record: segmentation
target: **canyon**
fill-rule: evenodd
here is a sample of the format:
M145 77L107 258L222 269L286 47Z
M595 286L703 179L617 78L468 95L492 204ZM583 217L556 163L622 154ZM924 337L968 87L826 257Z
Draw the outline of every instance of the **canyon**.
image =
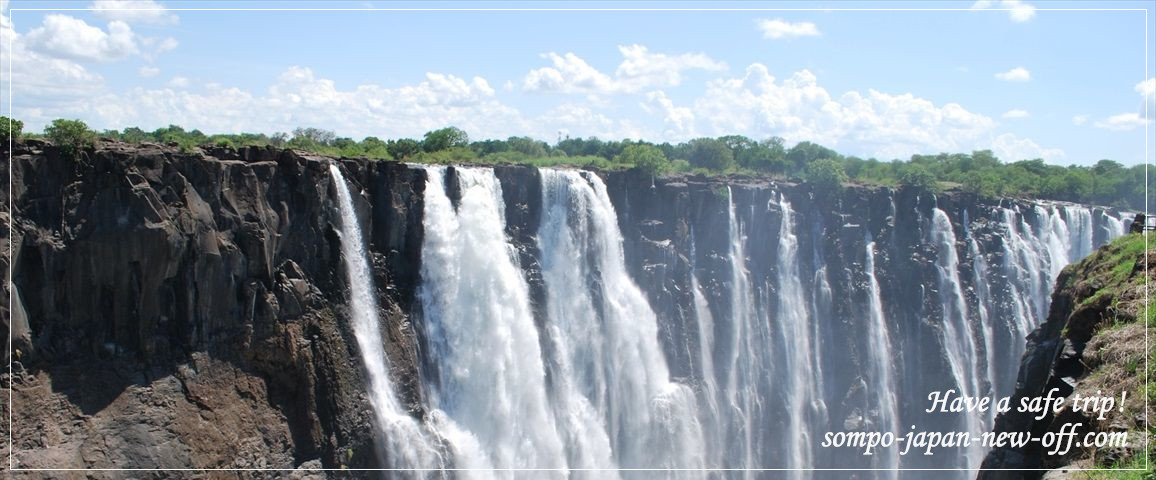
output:
M991 431L997 419L990 409L961 413L929 411L928 393L951 390L964 397L1012 396L1029 333L1046 320L1059 271L1124 232L1132 216L1116 209L1015 199L987 200L963 193L860 186L826 189L765 178L689 175L655 178L637 171L591 171L520 166L433 166L320 156L267 147L193 149L104 142L72 159L45 142L23 141L11 153L11 259L11 322L14 460L22 468L302 468L298 476L317 475L306 468L478 468L478 476L513 476L521 468L567 469L577 477L632 476L631 468L668 468L673 476L700 477L696 469L784 468L794 478L843 478L838 472L809 472L807 468L883 469L864 473L872 478L920 478L891 468L978 468L987 452L975 445L901 457L897 445L865 457L855 448L819 448L825 432Z

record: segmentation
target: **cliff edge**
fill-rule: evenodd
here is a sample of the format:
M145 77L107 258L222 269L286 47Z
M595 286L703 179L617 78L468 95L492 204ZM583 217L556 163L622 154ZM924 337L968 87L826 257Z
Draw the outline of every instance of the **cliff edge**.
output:
M1067 400L1057 412L1036 421L1032 413L1008 412L997 417L994 432L1031 432L1036 439L1049 432L1059 432L1064 425L1079 424L1077 441L1082 441L1089 432L1127 432L1127 447L1102 447L1079 445L1064 455L1049 455L1037 442L1022 448L998 448L988 454L983 464L983 469L1010 469L1014 471L983 471L979 479L1063 478L1130 478L1111 472L1079 472L1070 469L1144 468L1144 449L1155 430L1148 422L1156 405L1156 383L1145 375L1145 354L1149 365L1156 364L1156 355L1145 347L1156 326L1156 307L1145 294L1146 285L1156 279L1156 272L1146 261L1156 259L1156 249L1146 250L1146 239L1141 233L1130 233L1104 246L1082 261L1065 268L1059 277L1046 322L1029 335L1027 350L1021 363L1013 405L1019 405L1021 399L1044 396L1053 389ZM1085 411L1074 411L1072 398L1113 394L1118 399L1126 392L1123 409L1116 408L1103 418ZM1137 478L1148 478L1133 470Z

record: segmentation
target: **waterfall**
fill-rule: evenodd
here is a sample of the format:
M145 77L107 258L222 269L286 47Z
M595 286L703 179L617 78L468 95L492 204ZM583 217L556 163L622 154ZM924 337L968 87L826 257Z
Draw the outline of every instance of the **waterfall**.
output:
M780 195L779 206L783 215L779 236L778 259L779 306L777 311L780 328L780 343L786 358L787 420L787 430L798 436L787 444L787 468L806 468L812 465L814 437L811 427L824 409L819 389L819 379L810 374L817 368L813 353L812 323L806 308L807 302L801 281L801 274L797 260L798 248L794 227L794 214L785 196ZM805 478L805 471L790 471L792 478Z
M368 393L378 428L384 436L384 442L379 442L381 461L390 468L436 468L445 465L438 452L427 439L418 422L405 411L397 400L390 377L379 326L378 307L360 226L346 181L337 165L329 164L329 170L337 195L341 216L341 246L349 289L349 307L354 333L369 380Z
M958 395L967 396L978 396L982 394L979 384L977 351L969 320L967 302L964 296L959 274L956 238L949 218L943 210L934 208L930 231L931 240L937 248L936 266L939 275L938 286L943 317L940 325L943 345ZM979 434L987 430L977 412L961 414L963 431ZM979 466L984 452L979 442L974 442L966 450L962 468L975 468Z
M567 424L573 436L595 433L588 441L604 445L607 438L614 452L616 465L623 468L703 468L706 450L694 392L684 384L672 382L658 340L658 321L645 296L626 271L622 240L614 210L601 179L591 174L558 170L542 170L543 217L537 238L542 257L542 272L547 294L547 324L557 349L558 365L556 383L569 384L559 396L569 399L564 405L577 405L584 411L588 406L597 422L575 422ZM587 432L587 428L605 426L606 432Z
M894 195L886 206L887 223L874 232L891 243L882 248L865 224L825 222L825 212L798 214L784 193L726 189L726 218L711 219L714 231L695 230L694 224L663 225L630 205L632 196L614 197L643 228L625 239L615 205L600 175L574 170L539 169L540 195L540 208L530 215L537 224L506 226L506 201L527 191L506 192L492 169L426 167L421 261L415 314L421 325L425 424L407 415L390 389L363 245L343 240L360 237L344 184L333 169L344 211L342 237L350 272L351 308L370 381L374 409L387 441L388 465L469 467L461 477L518 477L633 478L633 469L666 469L664 477L703 478L702 469L877 467L876 478L898 479L900 467L945 466L978 467L985 452L978 442L958 451L899 458L900 446L877 449L873 456L852 456L819 447L825 432L870 430L903 434L909 424L931 429L938 420L921 413L928 392L946 381L962 396L1009 395L1016 379L1005 368L1018 362L1026 335L1045 318L1058 271L1118 232L1117 219L1081 206L1040 203L981 208L974 222L965 211L958 239L947 212L938 208L903 222ZM947 417L951 428L980 434L993 426L991 413ZM711 205L702 212L722 212L721 188L695 200ZM899 362L895 359L939 354L944 362ZM653 285L636 283L636 269L663 279ZM664 239L661 232L689 227L688 236ZM729 472L726 478L757 478L760 471ZM934 250L930 278L921 252ZM784 476L809 479L814 473L795 469ZM507 238L518 229L532 229L533 236ZM657 314L678 311L681 324Z
M868 326L868 379L871 391L875 396L875 404L876 416L879 420L875 430L887 432L900 432L898 405L895 385L893 381L893 364L891 359L894 355L891 345L889 328L882 301L881 292L876 273L875 250L875 242L867 235L865 270L868 276L869 321ZM877 468L888 469L897 469L900 465L898 444L890 447L880 449L878 462L872 465ZM881 471L883 478L897 479L899 471Z
M504 232L504 207L497 179L489 169L461 168L456 169L461 195L456 211L445 191L446 169L430 167L425 188L425 219L419 296L428 334L429 354L434 360L435 378L429 379L432 407L442 411L456 432L448 436L456 457L467 459L473 468L566 468L568 464L562 439L547 399L545 372L527 286Z

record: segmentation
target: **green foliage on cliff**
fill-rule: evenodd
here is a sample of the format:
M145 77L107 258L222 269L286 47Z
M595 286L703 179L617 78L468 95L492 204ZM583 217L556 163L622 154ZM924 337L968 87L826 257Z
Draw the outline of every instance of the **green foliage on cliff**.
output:
M317 127L294 128L293 133L242 133L210 135L173 125L149 131L136 127L101 132L100 136L132 143L152 142L177 145L186 151L205 146L237 148L272 145L334 156L440 163L521 164L544 166L565 165L599 168L640 168L656 176L668 173L742 174L768 176L780 179L837 185L846 182L871 185L916 187L932 190L955 188L986 198L1009 197L1040 198L1144 210L1145 186L1145 165L1126 167L1112 160L1101 160L1091 166L1046 164L1042 159L1027 159L1004 163L988 149L965 153L945 153L888 160L847 156L816 143L803 141L789 147L781 137L755 139L740 135L695 139L679 143L561 137L553 144L525 136L471 141L465 131L451 126L426 132L421 139L369 136L360 142Z
M849 179L840 163L830 158L823 158L808 163L803 179L808 183L812 184L821 189L828 190L838 189L844 183Z
M1143 465L1145 436L1156 435L1156 425L1149 425L1146 431L1143 421L1145 407L1150 417L1156 404L1156 385L1145 366L1156 366L1156 350L1146 350L1146 337L1151 336L1156 325L1156 302L1146 296L1147 283L1152 280L1153 270L1146 265L1145 252L1151 247L1143 234L1128 234L1101 248L1084 260L1065 269L1064 283L1057 286L1057 295L1070 295L1073 304L1062 336L1085 345L1079 361L1087 368L1084 375L1076 379L1076 393L1086 396L1102 392L1119 397L1121 391L1128 391L1127 403L1122 412L1113 411L1106 420L1087 423L1098 431L1123 430L1128 432L1129 448L1111 448L1083 451L1085 465L1100 468L1134 468L1138 461ZM1109 478L1149 478L1142 476L1115 476ZM1144 472L1126 472L1133 475Z
M45 134L54 144L60 148L65 155L77 156L82 149L93 144L96 137L95 133L83 122L79 120L56 119L45 130Z
M622 154L615 157L615 161L621 164L631 164L652 176L658 175L664 173L669 170L671 166L669 161L659 148L651 145L641 144L636 144L625 147Z
M16 140L21 137L23 126L23 122L4 116L0 116L0 142L6 144L11 140Z

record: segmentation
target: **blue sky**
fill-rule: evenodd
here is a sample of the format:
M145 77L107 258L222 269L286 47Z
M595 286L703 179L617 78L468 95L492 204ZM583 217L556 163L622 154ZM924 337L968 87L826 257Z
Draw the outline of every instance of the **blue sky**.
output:
M231 2L98 1L92 2L5 2L3 10L3 70L4 112L26 122L26 129L36 131L56 117L80 118L99 130L137 125L149 130L172 123L209 132L288 131L301 125L328 128L343 136L414 137L446 125L459 126L476 139L528 135L552 142L560 135L678 141L703 136L742 134L758 139L778 135L793 143L807 139L861 157L906 158L915 153L959 152L990 148L1005 160L1040 157L1057 164L1089 164L1106 157L1131 165L1144 161L1146 131L1151 152L1156 83L1145 46L1155 45L1151 2L1025 2L1021 1L785 3L565 3ZM596 7L780 9L768 11L192 11L199 8L389 8L414 7L592 8ZM851 11L838 8L931 8L939 11ZM1063 11L1059 8L1142 9L1127 11ZM831 11L793 11L785 9L831 7Z

